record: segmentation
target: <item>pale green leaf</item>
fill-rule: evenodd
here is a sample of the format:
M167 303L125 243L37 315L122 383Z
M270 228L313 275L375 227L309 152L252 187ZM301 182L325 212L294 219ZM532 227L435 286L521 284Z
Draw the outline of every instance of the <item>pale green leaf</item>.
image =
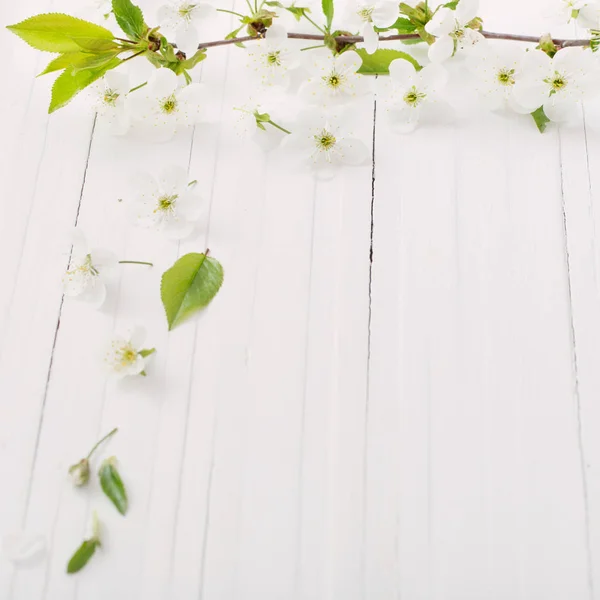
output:
M531 113L531 115L540 133L544 133L550 120L545 113L544 108L540 107L535 111Z
M94 554L100 543L97 539L92 539L88 540L85 540L72 556L67 566L67 574L73 574L81 570L88 562Z
M119 25L124 32L134 40L142 38L146 32L147 29L141 9L129 0L112 0L113 13Z
M223 268L217 260L202 253L191 253L182 257L168 270L163 274L161 284L161 297L165 310L170 330L198 310L207 306L218 292L223 282Z
M110 31L100 26L68 15L57 13L51 13L34 16L7 28L20 37L31 46L39 50L58 53L76 52L82 49L81 43L89 44L91 40L98 40L104 43L112 43L114 36Z
M356 50L362 60L362 65L357 72L366 75L385 75L389 74L389 66L392 61L398 59L402 59L411 63L418 72L422 67L413 57L406 53L398 50L390 49L378 49L374 54L369 54L363 49Z
M322 0L322 6L323 12L326 18L327 24L327 29L330 29L333 21L334 13L334 0Z
M75 66L79 66L89 60L90 56L94 56L92 54L84 52L68 52L60 55L52 60L42 72L38 76Z
M121 514L125 516L128 506L128 499L125 487L116 467L116 460L114 456L102 462L99 472L99 477L102 489L107 497L109 498Z
M51 113L64 106L69 102L82 90L101 77L109 70L119 65L122 61L117 58L114 58L107 63L95 68L80 70L74 72L72 67L67 68L56 80L52 89L52 96L49 111Z

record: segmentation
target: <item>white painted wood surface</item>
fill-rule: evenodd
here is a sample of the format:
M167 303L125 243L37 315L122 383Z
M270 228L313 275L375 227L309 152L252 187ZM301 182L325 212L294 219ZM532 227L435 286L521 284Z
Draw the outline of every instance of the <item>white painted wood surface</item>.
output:
M575 126L539 135L525 117L480 116L445 127L425 127L405 139L392 136L367 102L358 128L365 140L375 139L375 164L352 170L332 182L318 183L277 154L264 155L235 137L227 107L243 87L243 61L237 48L214 50L202 68L202 81L212 86L224 113L221 125L203 125L160 147L109 137L80 102L48 118L49 80L33 78L46 59L0 30L1 44L18 65L5 67L5 91L0 97L0 181L0 474L0 533L21 529L47 536L47 559L31 570L0 561L0 598L8 600L342 600L600 600L600 136L587 128L584 114ZM129 225L117 200L131 194L128 172L142 164L154 170L165 155L189 167L207 204L199 236L175 246ZM181 254L209 247L225 266L227 283L203 316L167 334L158 292L159 275ZM155 261L154 269L123 267L102 312L63 300L59 282L68 260L61 237L77 222L96 245L112 248L122 258ZM131 498L131 512L122 519L97 491L74 491L64 473L98 437L116 425L121 430L108 451L118 456ZM106 382L97 355L108 333L125 322L142 322L158 351L149 378L135 386L116 387ZM487 29L540 33L545 1L481 0ZM83 537L94 508L104 524L105 546L85 571L73 578L64 573L66 561ZM0 6L2 25L38 12L75 9L75 0L32 0Z

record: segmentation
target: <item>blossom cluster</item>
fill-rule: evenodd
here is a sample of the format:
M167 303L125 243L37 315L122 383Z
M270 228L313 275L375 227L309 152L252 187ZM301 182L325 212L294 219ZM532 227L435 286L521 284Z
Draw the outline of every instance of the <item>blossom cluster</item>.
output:
M582 102L600 92L600 61L588 46L557 47L549 37L535 46L486 40L478 13L478 0L462 0L446 3L399 2L392 0L348 0L339 6L331 28L319 25L323 19L321 3L315 0L297 0L291 4L276 2L256 2L254 18L265 25L243 48L253 83L233 109L238 130L269 150L281 144L283 150L299 154L320 178L331 177L339 165L359 165L368 158L367 144L357 135L352 106L358 98L377 98L393 131L406 134L441 108L457 109L446 98L447 82L460 78L460 87L465 94L475 94L483 106L493 110L508 110L543 117L544 121L564 122L575 116ZM159 141L170 138L178 129L202 122L210 91L168 69L156 69L141 86L133 87L123 69L109 72L92 87L93 107L114 132L121 135L132 129ZM225 11L205 2L193 4L186 0L168 0L156 15L165 36L188 55L199 47L201 31L214 31ZM600 28L600 0L557 0L556 12L564 22L573 21L593 31ZM381 51L380 34L397 32L408 24L428 47L426 54L416 45L386 46L393 59L384 66L387 77L372 77L384 71L368 69L368 60L378 61ZM288 37L291 27L326 33L320 45ZM363 42L337 47L327 40L327 32L335 30L336 35L361 35ZM169 219L165 211L147 213L145 221L165 224Z

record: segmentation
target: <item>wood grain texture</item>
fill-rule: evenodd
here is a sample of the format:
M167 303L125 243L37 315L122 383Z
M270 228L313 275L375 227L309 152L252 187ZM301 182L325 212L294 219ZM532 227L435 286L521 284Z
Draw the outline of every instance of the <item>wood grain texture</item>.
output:
M46 560L32 569L17 569L0 560L0 598L8 600L282 600L508 600L600 600L600 408L600 276L599 209L600 136L589 127L584 110L575 124L539 135L528 118L475 112L447 126L425 126L406 138L388 133L383 107L366 99L356 129L372 151L372 162L321 183L279 153L262 153L234 131L232 108L249 85L244 56L237 48L215 48L201 68L200 80L215 90L213 119L161 146L111 137L80 101L48 118L48 80L34 78L44 59L0 30L0 39L20 63L8 73L14 93L0 97L0 174L4 187L0 216L0 472L10 484L0 503L0 534L20 529L44 534L48 547ZM174 244L128 224L126 206L134 191L131 172L157 169L165 158L187 166L205 205L199 228L189 240ZM168 334L158 292L161 273L183 254L209 248L225 267L225 284L212 305L198 317ZM95 245L110 248L122 259L153 261L153 269L124 264L110 286L109 302L98 313L62 297L59 280L69 260L63 237L77 223ZM114 426L121 428L104 455L116 455L130 496L130 511L124 519L102 495L96 480L88 491L72 489L65 471ZM158 348L146 380L118 386L106 380L99 356L112 331L131 322L146 326L148 345ZM481 10L488 30L538 32L543 2L483 1ZM103 522L104 546L76 578L65 575L66 562L86 532L93 509ZM49 0L1 6L2 23L58 8ZM243 10L244 0L227 0L226 8ZM61 0L61 10L75 10L75 0Z

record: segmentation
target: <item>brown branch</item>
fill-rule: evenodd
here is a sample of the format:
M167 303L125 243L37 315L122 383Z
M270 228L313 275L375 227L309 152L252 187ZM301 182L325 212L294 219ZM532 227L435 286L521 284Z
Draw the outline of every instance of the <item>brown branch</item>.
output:
M485 38L512 41L518 41L535 43L539 43L540 37L515 34L496 33L492 32L482 31L481 33ZM263 38L252 36L246 36L238 38L201 43L198 47L200 49L254 41ZM586 39L561 39L557 38L553 40L554 44L560 48L579 46L584 47L590 45L590 40ZM398 41L420 39L419 34L403 34L399 35L379 36L380 42ZM318 34L289 33L287 38L314 41L324 41L326 36ZM339 36L334 39L340 43L356 43L365 41L362 36Z

